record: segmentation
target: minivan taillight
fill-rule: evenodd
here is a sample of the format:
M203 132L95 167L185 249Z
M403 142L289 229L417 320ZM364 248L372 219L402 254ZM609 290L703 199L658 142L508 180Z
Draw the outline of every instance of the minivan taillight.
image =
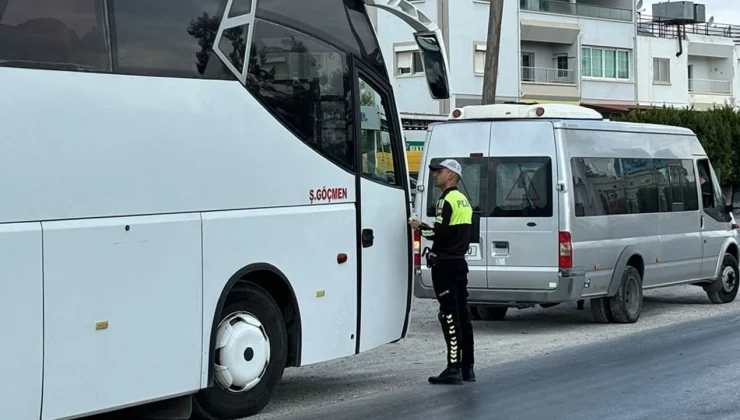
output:
M414 266L421 266L421 237L420 232L415 230L413 233L413 242L414 262Z
M573 267L573 248L572 243L571 236L570 232L565 231L561 231L559 234L558 249L559 247L559 269L569 269Z

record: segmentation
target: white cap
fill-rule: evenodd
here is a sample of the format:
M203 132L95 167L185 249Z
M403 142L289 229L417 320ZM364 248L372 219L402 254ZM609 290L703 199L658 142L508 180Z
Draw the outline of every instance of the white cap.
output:
M456 174L460 177L462 177L462 169L460 164L456 160L452 159L446 159L439 163L440 164L435 164L429 165L429 168L433 170L438 170L443 168L447 169Z

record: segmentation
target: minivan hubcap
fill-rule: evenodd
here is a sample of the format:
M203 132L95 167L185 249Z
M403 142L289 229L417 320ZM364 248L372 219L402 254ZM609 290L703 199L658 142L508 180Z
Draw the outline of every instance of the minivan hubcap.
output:
M734 288L737 280L736 278L734 269L730 266L726 266L723 270L722 275L722 279L723 291L727 293L731 292Z
M232 393L238 393L245 392L255 387L261 380L269 364L270 356L270 342L262 323L254 316L246 312L237 312L228 316L219 324L217 332L214 368L215 374L214 378L221 388Z
M638 281L633 277L629 277L625 290L625 305L628 312L633 315L637 312L639 304L639 298Z

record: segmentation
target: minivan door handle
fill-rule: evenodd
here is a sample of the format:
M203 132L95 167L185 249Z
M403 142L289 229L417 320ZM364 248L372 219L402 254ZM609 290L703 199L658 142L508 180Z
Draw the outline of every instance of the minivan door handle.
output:
M374 242L374 234L372 229L363 229L361 233L362 247L365 248L372 246Z
M702 216L704 215L700 216L700 228L704 229L704 216Z
M509 242L507 241L492 241L493 248L493 255L496 256L505 256L509 254Z

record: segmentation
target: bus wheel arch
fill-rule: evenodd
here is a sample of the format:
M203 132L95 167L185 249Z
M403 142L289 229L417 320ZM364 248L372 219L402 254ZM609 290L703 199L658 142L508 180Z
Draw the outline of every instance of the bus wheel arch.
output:
M214 313L210 342L208 364L208 388L199 391L193 398L194 411L204 419L215 420L252 415L261 411L271 398L274 387L281 378L285 367L299 365L301 332L300 318L294 292L284 275L276 267L266 264L252 264L236 272L225 286Z

